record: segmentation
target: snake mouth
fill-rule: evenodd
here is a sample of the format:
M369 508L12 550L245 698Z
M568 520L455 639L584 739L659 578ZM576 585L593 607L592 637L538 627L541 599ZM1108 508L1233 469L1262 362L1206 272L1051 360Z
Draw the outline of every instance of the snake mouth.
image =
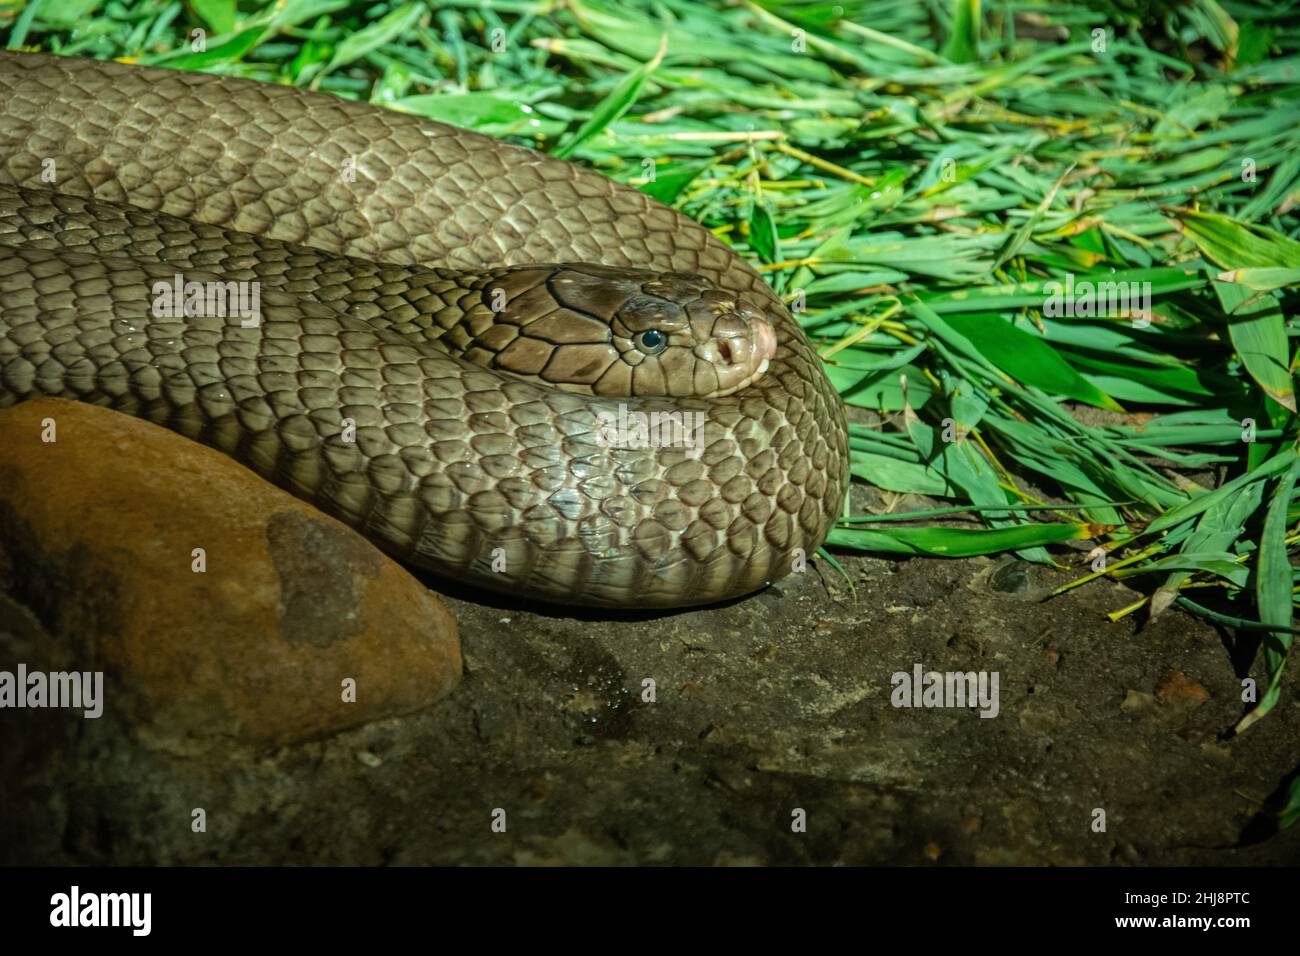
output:
M747 318L745 334L718 336L707 358L714 364L720 387L712 393L714 397L726 396L747 387L765 374L776 352L777 344L775 332L771 324L755 316Z
M775 333L770 324L760 319L753 319L751 323L751 341L747 341L743 338L721 338L718 342L718 351L721 362L728 365L743 365L752 358L761 364L766 363L775 355L776 347Z
M764 369L766 365L776 354L777 342L774 329L771 324L760 319L755 325L756 349L762 358Z

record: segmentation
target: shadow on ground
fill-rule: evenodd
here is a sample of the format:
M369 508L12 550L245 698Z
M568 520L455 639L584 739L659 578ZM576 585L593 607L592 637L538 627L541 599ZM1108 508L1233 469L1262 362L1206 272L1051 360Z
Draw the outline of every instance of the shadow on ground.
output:
M1241 684L1222 634L1175 609L1145 629L1104 616L1138 597L1122 585L1102 581L1045 603L1037 597L1070 574L985 560L891 562L843 557L847 581L823 563L745 601L687 613L582 618L447 597L461 627L466 673L458 691L424 712L264 754L242 749L198 756L135 737L109 719L85 721L50 712L8 711L2 726L0 855L7 864L312 864L1195 864L1293 863L1300 859L1300 827L1278 833L1257 814L1300 755L1300 704L1289 686L1275 714L1238 739L1221 738L1243 711ZM998 713L986 719L969 709L907 709L891 706L892 674L925 671L983 671L999 675ZM6 660L21 659L43 637L20 607L0 602L0 646ZM192 832L192 812L205 810L206 832Z

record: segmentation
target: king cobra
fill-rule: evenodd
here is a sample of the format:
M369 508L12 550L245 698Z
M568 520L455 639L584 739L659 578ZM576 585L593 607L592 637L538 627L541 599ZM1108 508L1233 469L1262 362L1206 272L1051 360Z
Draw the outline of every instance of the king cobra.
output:
M759 275L705 228L629 186L529 149L384 108L252 80L25 53L0 53L0 408L40 394L110 406L208 444L365 534L396 559L472 585L559 604L641 608L691 606L746 595L803 565L840 513L849 464L843 407L799 325ZM254 320L211 309L158 310L160 292L175 281L178 289L250 282L261 296Z

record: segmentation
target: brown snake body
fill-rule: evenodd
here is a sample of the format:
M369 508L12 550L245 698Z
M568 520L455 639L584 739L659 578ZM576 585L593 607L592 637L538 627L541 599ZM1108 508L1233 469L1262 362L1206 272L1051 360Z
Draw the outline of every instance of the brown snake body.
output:
M841 404L800 328L758 275L705 229L637 191L574 165L467 131L335 97L230 78L29 54L0 53L0 407L40 393L78 398L146 418L211 445L361 531L398 559L480 586L558 603L635 607L687 606L743 595L783 576L820 545L839 511L847 478L847 438ZM646 294L692 316L754 309L775 331L775 352L762 375L723 395L707 365L684 390L654 371L569 359L584 384L575 392L554 385L539 361L531 378L494 365L504 353L483 296L500 287L535 313L636 314ZM233 316L151 314L151 289L182 269L187 278L261 283L260 321L249 327ZM704 427L694 447L620 445L598 440L601 423L629 412L699 414Z

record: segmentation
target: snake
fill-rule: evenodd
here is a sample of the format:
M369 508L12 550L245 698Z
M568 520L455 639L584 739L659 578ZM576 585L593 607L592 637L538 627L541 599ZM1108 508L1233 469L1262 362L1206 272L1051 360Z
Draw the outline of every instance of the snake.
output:
M749 595L806 566L841 513L850 464L844 407L800 323L758 272L710 230L632 186L532 149L380 106L253 79L24 52L0 52L0 408L40 395L77 399L151 421L213 448L357 530L397 560L450 580L549 604L618 608L686 608Z

